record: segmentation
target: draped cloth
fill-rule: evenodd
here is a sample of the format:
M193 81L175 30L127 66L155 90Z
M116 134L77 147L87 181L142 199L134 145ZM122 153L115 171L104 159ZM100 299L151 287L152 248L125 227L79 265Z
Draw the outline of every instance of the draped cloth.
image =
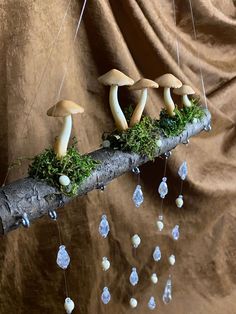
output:
M46 116L46 111L57 99L59 87L64 71L68 67L60 98L71 99L85 107L85 114L74 117L73 135L77 136L79 150L84 153L97 149L100 145L102 132L113 130L114 126L108 103L108 89L97 82L97 77L113 68L117 68L136 80L142 77L153 79L167 72L172 73L202 96L199 66L201 66L210 110L212 114L212 131L192 138L188 147L181 145L174 150L167 166L169 193L164 202L164 213L165 227L161 234L157 232L156 221L161 204L156 189L163 175L164 161L160 158L141 167L141 183L145 200L142 206L137 209L132 202L132 194L137 183L136 175L129 173L113 181L104 191L94 191L58 211L58 221L63 241L71 257L71 264L66 272L68 292L76 305L74 312L84 314L107 313L111 314L132 313L128 303L131 297L135 297L139 303L135 313L150 313L147 304L151 296L155 297L160 313L171 314L236 314L236 278L235 213L236 191L236 134L235 130L236 64L236 9L234 0L192 0L197 36L197 41L194 37L189 4L189 0L176 0L176 26L174 20L172 0L88 0L79 32L74 45L73 40L82 4L81 0L71 0L67 15L63 20L68 4L68 0L0 0L0 110L1 122L0 127L1 161L0 174L3 183L9 165L19 157L32 157L51 145L63 124L60 119ZM34 223L29 229L19 229L1 238L0 249L0 314L64 313L65 288L63 272L55 263L59 243L56 223L45 217ZM178 210L174 204L180 188L177 170L183 160L187 160L189 171L188 179L184 184L184 207ZM163 105L162 88L150 91L145 113L157 118ZM9 171L7 183L27 175L28 160L23 159L20 164ZM120 103L124 106L137 103L139 94L122 87L119 91ZM166 306L161 300L165 282L171 272L173 283L173 302ZM107 215L111 230L108 239L102 239L97 232L102 213ZM139 284L133 288L128 281L132 267L136 267L140 278ZM111 293L111 302L106 306L102 305L100 297L104 286L108 286ZM169 232L176 224L180 225L181 239L174 243ZM135 254L130 239L135 232L140 235L142 242ZM157 244L162 248L162 260L158 263L153 262L152 253ZM107 256L111 263L110 271L103 273L101 266L102 256ZM150 276L155 271L160 279L156 287L151 283ZM175 267L168 266L168 257L171 253L176 255ZM177 62L176 41L179 45L180 66Z

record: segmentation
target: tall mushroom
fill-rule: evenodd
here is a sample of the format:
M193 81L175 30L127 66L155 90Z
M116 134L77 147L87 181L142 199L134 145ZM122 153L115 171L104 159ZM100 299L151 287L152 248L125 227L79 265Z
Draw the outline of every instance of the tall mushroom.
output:
M142 114L146 104L148 94L147 93L147 89L150 88L158 88L159 86L157 83L151 80L143 78L141 78L141 79L134 83L129 89L132 90L142 90L140 98L138 103L132 115L129 126L131 127L133 126L140 121Z
M54 146L54 151L58 158L60 158L66 155L67 151L68 144L70 137L72 126L72 116L73 114L82 113L84 112L84 108L77 104L72 101L66 100L61 100L47 111L47 115L49 116L56 117L64 117L64 122L62 130L60 134L56 140Z
M175 115L174 108L175 110L175 105L171 96L170 89L171 88L180 88L182 85L181 81L178 79L173 75L168 73L161 76L155 80L159 85L159 86L164 87L164 100L165 106L167 111L170 116L174 116Z
M193 88L187 85L181 85L183 86L179 88L175 88L173 91L173 93L177 95L181 95L182 97L182 102L185 107L191 107L192 105L191 101L189 100L188 95L192 95L195 94L195 91L192 89Z
M125 117L121 108L119 104L118 97L118 86L122 86L126 85L129 86L134 84L134 81L123 73L118 70L114 69L111 70L98 78L98 79L100 83L110 86L110 91L109 100L110 106L115 123L118 130L124 130L128 129L128 125Z

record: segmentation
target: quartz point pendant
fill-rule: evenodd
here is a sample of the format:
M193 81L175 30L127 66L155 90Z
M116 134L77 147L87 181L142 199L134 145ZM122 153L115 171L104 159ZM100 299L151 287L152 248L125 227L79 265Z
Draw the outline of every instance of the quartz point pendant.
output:
M172 298L172 283L171 278L169 278L166 283L164 290L163 296L162 298L164 303L167 304L171 302Z
M129 278L130 283L134 286L138 283L139 279L136 268L134 267L133 266L132 271Z
M110 230L106 215L102 215L101 221L99 227L99 231L100 235L104 238L106 238Z
M185 180L187 176L188 169L187 168L187 163L185 160L180 166L178 172L178 174L182 180Z
M110 302L111 298L111 297L108 287L104 287L103 290L101 297L101 299L104 304L108 304Z
M150 310L154 310L156 307L156 303L154 297L152 296L149 301L148 303L148 307Z
M141 185L137 185L133 194L133 197L132 198L134 203L137 208L142 204L144 200L143 193L141 187Z
M164 199L168 192L168 187L166 181L167 183L167 179L168 178L164 177L163 176L162 181L159 186L158 188L158 192L160 195L160 197Z
M173 239L177 241L179 238L180 234L179 229L179 225L176 225L172 230L172 235Z
M159 262L157 261L161 260L161 251L159 246L156 246L154 252L153 253L153 257L154 261Z
M57 255L57 259L56 261L58 266L63 269L67 269L67 266L68 268L70 262L70 258L66 250L66 247L63 245L62 244L59 248Z

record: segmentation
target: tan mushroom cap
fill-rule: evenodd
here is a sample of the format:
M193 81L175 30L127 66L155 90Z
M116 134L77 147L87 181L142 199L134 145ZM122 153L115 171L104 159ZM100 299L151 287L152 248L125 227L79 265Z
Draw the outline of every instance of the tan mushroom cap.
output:
M137 81L130 87L128 88L131 90L140 90L146 88L157 88L160 86L154 81L149 79L141 78L141 79Z
M134 84L134 80L133 80L120 71L116 69L113 69L98 78L98 81L103 84L105 85L112 86L110 85L126 86L124 85L129 86Z
M185 85L181 85L183 86L179 88L175 88L173 91L174 94L179 95L190 95L195 94L195 92L192 88L191 86Z
M47 111L47 115L49 116L58 117L64 117L73 114L82 113L84 112L84 108L77 104L72 101L68 100L61 100Z
M168 73L161 76L154 80L159 84L159 86L163 87L172 88L180 88L182 86L182 82L172 74Z

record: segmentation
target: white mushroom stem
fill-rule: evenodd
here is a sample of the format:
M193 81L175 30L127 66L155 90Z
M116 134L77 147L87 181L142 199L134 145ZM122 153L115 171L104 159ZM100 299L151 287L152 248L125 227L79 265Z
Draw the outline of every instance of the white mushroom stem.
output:
M119 104L118 97L118 85L112 85L110 88L109 100L110 106L112 113L114 119L118 130L124 130L128 129L128 125L125 117L121 108Z
M191 107L192 105L191 101L189 100L188 95L183 95L182 98L183 105L186 107Z
M62 130L56 141L54 145L54 151L57 156L58 157L60 158L66 155L67 151L68 144L70 137L72 126L72 117L73 116L69 115L64 118L64 122Z
M141 93L140 99L139 102L136 107L132 115L130 122L130 127L134 126L136 123L140 122L142 115L144 109L146 104L147 98L147 88L144 88Z
M175 115L174 111L175 107L175 105L171 96L170 89L171 88L165 87L164 90L164 100L167 111L170 116L174 116Z

